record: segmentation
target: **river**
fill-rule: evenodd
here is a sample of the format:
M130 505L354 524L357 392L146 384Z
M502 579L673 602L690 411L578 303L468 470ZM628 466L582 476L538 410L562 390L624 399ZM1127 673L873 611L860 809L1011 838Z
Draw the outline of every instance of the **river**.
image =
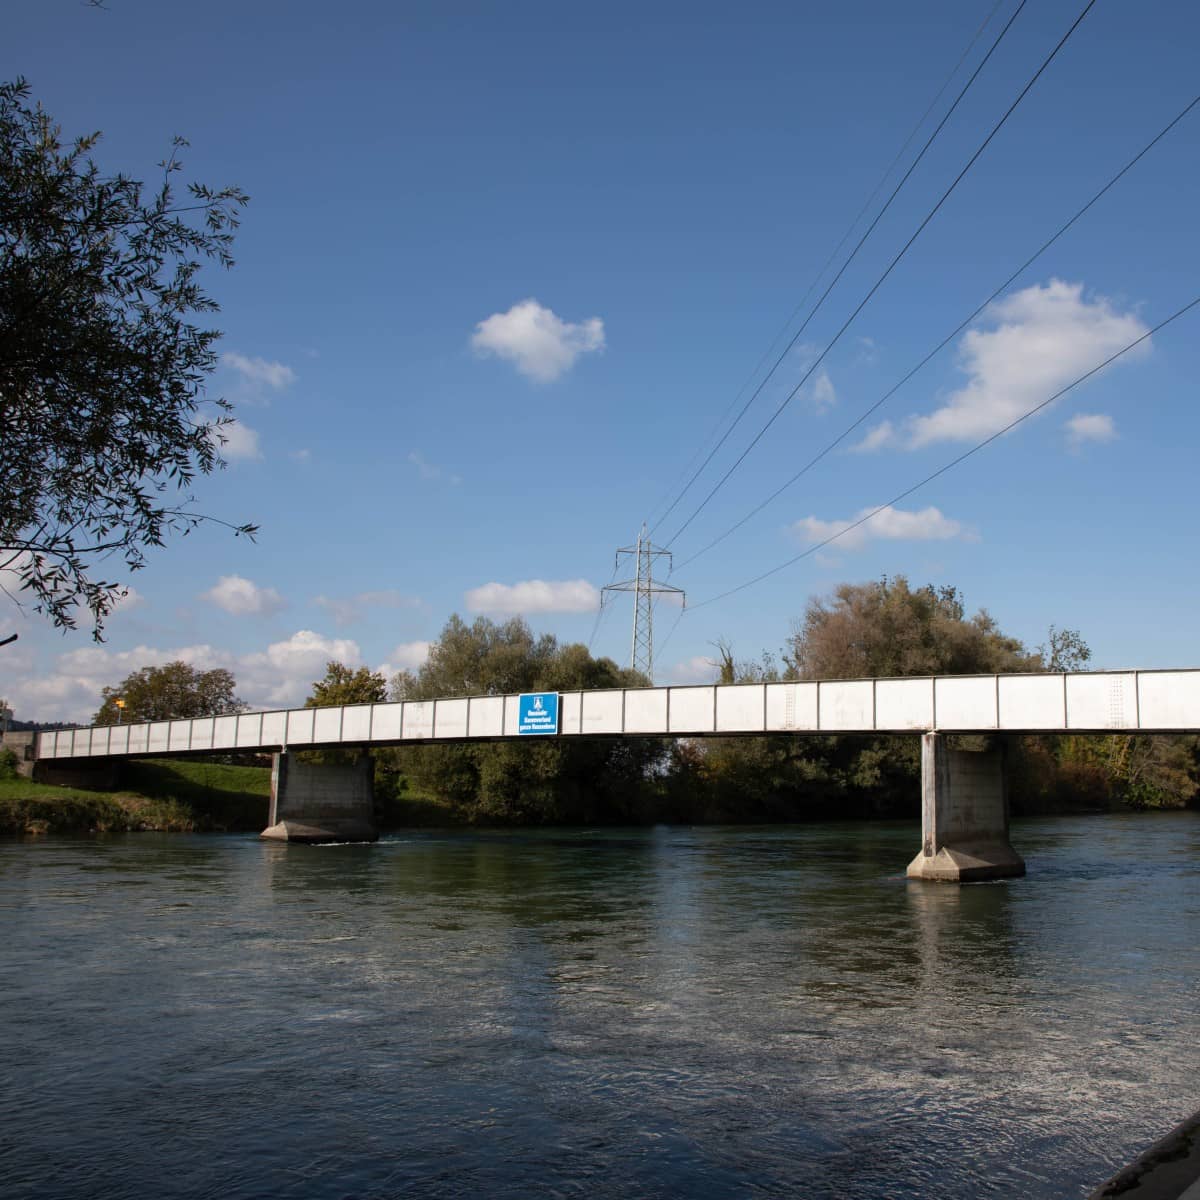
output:
M1017 821L1012 838L1030 867L1026 880L964 887L906 882L902 871L920 839L913 823L397 834L373 846L289 847L240 836L144 835L0 841L0 1189L6 1197L644 1197L1080 1197L1200 1103L1200 813Z

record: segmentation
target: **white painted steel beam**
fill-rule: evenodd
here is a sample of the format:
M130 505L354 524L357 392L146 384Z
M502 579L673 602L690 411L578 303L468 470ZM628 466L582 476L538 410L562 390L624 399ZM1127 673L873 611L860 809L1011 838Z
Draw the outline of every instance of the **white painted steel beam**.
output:
M1058 674L999 675L667 687L563 693L560 698L559 736L704 736L777 733L1056 732L1200 732L1200 669ZM298 709L52 731L38 735L36 757L45 759L321 748L518 737L518 696L509 695Z

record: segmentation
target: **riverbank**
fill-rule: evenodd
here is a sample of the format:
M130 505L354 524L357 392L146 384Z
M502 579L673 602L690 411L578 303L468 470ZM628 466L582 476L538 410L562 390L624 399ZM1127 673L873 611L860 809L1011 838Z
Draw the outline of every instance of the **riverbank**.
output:
M109 792L36 783L21 776L0 777L0 836L32 836L68 833L169 832L260 832L268 823L271 768L177 759L130 761L122 764L118 789ZM413 827L418 828L446 827L464 824L463 817L438 798L409 790L406 784L394 796L388 788L379 789L380 813L385 828Z
M0 778L0 834L19 835L77 832L175 832L246 831L265 827L270 790L270 768L195 761L147 760L123 764L118 790L103 791L39 784L23 778Z

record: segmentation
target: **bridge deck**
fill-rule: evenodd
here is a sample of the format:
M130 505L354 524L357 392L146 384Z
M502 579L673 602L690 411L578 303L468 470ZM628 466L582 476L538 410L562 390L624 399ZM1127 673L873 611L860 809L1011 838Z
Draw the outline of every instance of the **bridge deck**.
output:
M561 693L559 736L716 736L771 733L1060 732L1141 732L1200 731L1200 669L1056 674L999 675L728 685L682 686ZM45 732L38 736L36 757L44 759L177 754L226 750L259 751L518 738L518 695L506 695L284 710Z

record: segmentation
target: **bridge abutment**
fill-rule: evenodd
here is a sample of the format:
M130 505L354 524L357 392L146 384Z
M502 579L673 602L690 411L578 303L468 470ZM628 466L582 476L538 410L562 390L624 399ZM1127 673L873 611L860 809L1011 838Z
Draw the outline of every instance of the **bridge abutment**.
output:
M268 839L306 843L375 841L378 837L374 814L373 780L374 761L369 754L361 754L349 765L313 764L299 761L294 753L284 751L273 756L269 825L260 835Z
M969 882L1023 876L1026 866L1009 842L1007 789L1003 748L972 752L948 749L941 733L922 734L922 849L907 868L908 877L941 882Z

